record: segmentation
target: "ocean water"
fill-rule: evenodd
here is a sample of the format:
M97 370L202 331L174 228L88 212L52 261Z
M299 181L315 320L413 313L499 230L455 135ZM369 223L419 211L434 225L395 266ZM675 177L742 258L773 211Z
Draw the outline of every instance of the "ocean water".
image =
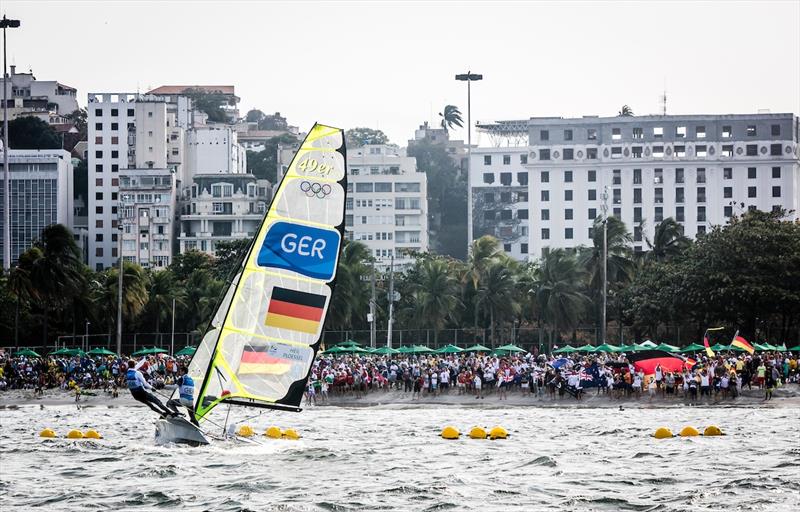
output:
M299 442L258 437L257 442L222 441L207 447L154 446L152 413L140 407L28 407L0 410L0 508L4 510L208 510L221 511L306 510L339 511L383 510L424 511L592 510L677 511L797 510L800 505L800 409L715 408L629 409L544 409L525 407L509 409L448 407L310 408L299 414L268 412L246 419L259 411L232 409L231 420L244 421L261 433L270 425L297 429L303 437ZM511 434L507 440L442 440L438 434L445 425L454 425L464 434L474 425L505 427ZM727 432L726 437L655 439L650 436L659 425L677 432L686 424L701 429L713 423ZM62 439L70 428L96 428L106 437L99 441ZM44 441L36 435L45 427L54 428L62 438Z

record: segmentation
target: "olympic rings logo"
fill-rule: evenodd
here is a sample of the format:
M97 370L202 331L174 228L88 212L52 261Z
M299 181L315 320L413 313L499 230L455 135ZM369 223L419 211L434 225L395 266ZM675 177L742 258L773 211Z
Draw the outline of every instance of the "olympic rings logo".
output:
M301 191L303 191L307 197L312 197L323 198L327 196L331 193L332 189L329 184L321 184L316 182L302 181L300 187Z

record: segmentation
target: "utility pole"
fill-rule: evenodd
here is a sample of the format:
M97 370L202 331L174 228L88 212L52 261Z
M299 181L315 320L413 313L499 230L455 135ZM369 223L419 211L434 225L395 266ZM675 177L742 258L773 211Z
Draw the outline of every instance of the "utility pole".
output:
M602 210L603 212L603 301L602 318L601 341L602 343L606 343L607 309L607 244L608 222L608 187L604 185Z
M4 209L3 214L3 271L9 271L11 267L11 235L10 194L11 190L10 183L10 176L8 158L9 151L8 130L8 110L7 97L8 91L7 56L6 28L20 28L20 20L9 19L4 15L0 22L0 26L3 30L3 111L4 115L3 126L3 167L4 171L3 194L3 205Z
M116 345L116 353L122 355L122 314L123 292L123 256L122 252L123 242L123 230L122 223L119 221L118 246L118 299L117 322Z
M467 194L468 201L467 224L468 234L467 232L468 254L471 250L473 234L473 220L472 204L471 181L471 89L471 81L479 81L483 79L482 74L474 74L469 71L464 74L457 74L454 78L458 81L466 81L467 83L467 138Z
M375 272L375 265L373 260L372 264L371 283L371 297L369 305L370 307L370 312L367 320L370 322L370 348L376 348L376 295Z
M393 315L393 306L395 299L394 295L393 276L394 255L392 253L390 262L389 285L389 294L388 292L389 304L388 328L387 339L387 347L392 349L392 333L394 320Z
M176 304L176 300L173 296L172 303L172 316L171 339L171 355L175 356L174 355L175 328L175 314Z
M90 322L87 320L85 320L85 327L84 346L84 350L88 350L88 344L89 328Z

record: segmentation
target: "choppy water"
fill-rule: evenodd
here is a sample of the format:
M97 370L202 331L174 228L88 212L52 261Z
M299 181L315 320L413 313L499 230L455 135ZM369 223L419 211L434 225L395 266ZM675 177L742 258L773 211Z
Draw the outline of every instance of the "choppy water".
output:
M517 408L508 410L447 407L433 408L311 408L300 414L268 412L248 423L261 432L271 424L299 429L302 441L261 440L263 445L220 443L204 448L154 447L150 415L143 408L63 407L0 410L0 509L25 510L37 507L47 510L336 510L475 510L483 512L498 510L656 510L673 511L796 510L800 503L800 409L683 408L642 410ZM503 425L513 434L505 441L443 440L437 434L448 423L466 432L473 425ZM687 423L699 428L715 423L730 434L724 437L656 440L648 436L659 426L668 426L676 432ZM35 435L44 427L54 428L62 437L70 428L97 428L107 438L101 441L42 440Z

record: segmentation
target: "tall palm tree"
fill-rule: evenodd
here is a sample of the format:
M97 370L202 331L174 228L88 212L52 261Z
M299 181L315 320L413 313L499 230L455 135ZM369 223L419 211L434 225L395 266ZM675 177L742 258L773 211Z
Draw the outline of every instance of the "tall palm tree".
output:
M504 254L501 245L497 239L489 235L485 235L480 238L472 242L465 271L462 276L462 283L464 287L464 301L472 300L473 319L475 332L477 333L479 318L479 305L476 296L487 269L491 263L499 258Z
M650 249L647 256L657 261L663 261L671 258L683 252L690 244L690 240L684 235L682 225L675 221L671 216L656 225L655 227L653 240L646 240L647 244Z
M463 126L463 120L462 115L457 106L451 105L446 105L443 112L439 113L441 120L441 126L446 132L454 126L461 127Z
M634 116L634 113L632 109L626 104L624 105L623 105L618 113L618 116L625 117L629 117Z
M150 273L149 278L150 284L147 308L155 320L155 329L157 333L160 333L161 320L167 320L170 316L173 308L172 301L175 300L176 307L185 305L183 292L178 286L174 274L167 270L161 270Z
M556 336L563 330L572 330L577 326L584 308L588 305L589 301L581 290L585 272L573 252L563 249L556 249L549 252L543 260L536 289L536 298L546 324L551 328L551 332Z
M184 285L183 299L189 307L187 312L186 323L187 327L191 332L203 335L211 320L227 289L227 283L214 277L212 269L200 268L189 274Z
M133 322L144 311L149 299L148 287L150 283L147 274L142 267L137 264L129 262L123 262L123 273L122 313L124 325ZM109 327L113 327L116 317L118 305L118 267L106 269L102 276L103 291L100 295L100 306L104 308Z
M414 298L414 305L418 321L434 330L434 341L438 346L438 334L448 320L453 319L457 310L461 305L459 298L459 284L448 262L442 258L428 258L423 260L415 276L416 280L411 287Z
M520 304L517 294L518 264L507 256L492 261L486 270L485 275L480 284L476 298L476 303L481 307L488 309L490 317L490 328L492 344L495 344L495 330L496 320L501 320L512 318L520 312Z

